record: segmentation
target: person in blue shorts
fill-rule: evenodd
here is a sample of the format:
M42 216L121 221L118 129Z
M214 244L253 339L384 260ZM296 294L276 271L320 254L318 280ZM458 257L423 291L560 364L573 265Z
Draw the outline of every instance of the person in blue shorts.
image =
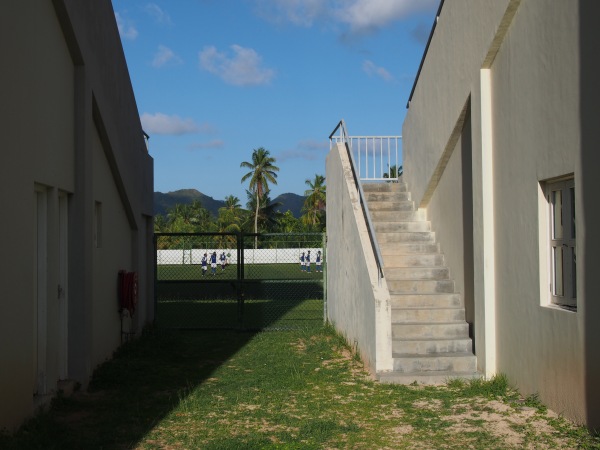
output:
M207 255L205 252L201 260L202 270L202 276L205 276L207 269Z
M226 270L225 269L226 263L226 259L225 252L223 251L220 256L220 260L222 271Z
M217 261L217 255L215 250L210 257L211 265L212 276L216 275Z
M310 261L310 250L308 250L306 258L306 270L309 274L311 272Z
M303 251L300 257L300 269L301 271L305 271L305 254Z
M322 261L321 252L320 249L317 253L316 260L316 272L322 272Z

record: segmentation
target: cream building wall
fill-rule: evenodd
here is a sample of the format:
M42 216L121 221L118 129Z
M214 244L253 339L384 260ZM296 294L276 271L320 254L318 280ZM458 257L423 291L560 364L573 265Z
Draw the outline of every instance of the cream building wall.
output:
M117 276L120 269L139 272L139 307L134 320L137 332L152 318L152 217L153 164L144 143L140 121L110 1L50 0L20 0L7 2L0 17L0 51L4 59L0 80L0 188L1 232L4 258L0 258L0 278L3 287L0 299L0 428L14 429L59 391L61 380L70 380L86 386L93 369L110 356L121 342L120 320L117 297ZM97 246L97 226L102 230L102 246ZM96 213L98 202L102 205L100 219Z
M584 103L582 79L597 71L595 60L582 58L581 42L598 40L597 30L583 25L580 8L599 9L584 2L533 0L488 1L446 0L441 11L403 126L404 176L416 202L426 208L447 259L452 274L465 297L468 319L472 326L478 365L486 374L505 373L525 395L537 393L549 407L591 427L600 427L600 398L597 388L585 380L600 379L598 345L600 337L599 327L589 327L600 318L595 301L599 289L583 281L600 267L594 259L583 256L598 248L597 239L589 240L589 225L598 230L598 207L585 201L593 195L582 162L587 159L597 160L598 135L586 130L591 142L583 146L582 122L585 116L597 114L597 106ZM548 265L548 207L543 191L545 180L574 174L577 218L577 312L550 305Z
M359 200L357 187L353 177L349 158L344 144L337 144L332 146L326 161L327 195L328 226L327 251L327 318L344 336L352 347L356 349L372 374L393 370L391 327L391 300L385 279L378 279L377 268L371 245L366 223Z

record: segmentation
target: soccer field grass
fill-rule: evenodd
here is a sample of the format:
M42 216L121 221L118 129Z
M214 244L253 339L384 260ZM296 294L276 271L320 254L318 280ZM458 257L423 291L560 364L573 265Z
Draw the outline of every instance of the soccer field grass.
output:
M244 279L277 280L293 279L296 280L322 280L323 276L323 272L316 272L316 267L313 263L311 267L311 272L301 271L299 264L288 264L284 263L278 264L273 263L269 264L244 264ZM157 265L157 279L160 281L173 280L202 280L202 267L198 264L181 264L177 265ZM229 264L224 271L218 265L216 273L213 277L210 265L207 269L205 279L212 277L216 279L227 280L233 280L237 279L237 264Z
M157 279L156 292L157 296L156 315L157 325L167 328L237 328L241 329L296 328L319 326L323 323L323 273L318 273L313 270L309 273L300 270L299 264L245 264L243 281L237 281L237 265L228 265L223 272L219 266L214 276L209 268L203 278L200 265L163 265L157 267Z

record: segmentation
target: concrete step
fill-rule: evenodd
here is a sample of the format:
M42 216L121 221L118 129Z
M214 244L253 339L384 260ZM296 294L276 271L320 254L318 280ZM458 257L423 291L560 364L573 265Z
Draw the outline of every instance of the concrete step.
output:
M385 210L378 210L376 205L372 207L376 209L371 210L371 206L374 204L369 204L369 211L373 220L388 222L398 221L403 219L393 218L396 217L401 217L396 215L400 211L409 212L415 211L415 207L413 202L398 202L393 204L395 206L391 209Z
M391 304L393 372L377 374L380 382L410 384L414 382L430 384L442 384L453 378L479 378L477 370L472 341L469 337L469 325L466 321L462 297L454 292L454 281L449 278L449 270L445 265L445 257L440 252L430 225L423 210L413 211L414 207L410 194L403 183L379 183L362 186L369 203L369 210L384 261L384 272L391 297Z
M421 355L445 353L463 353L467 352L472 353L472 340L468 338L444 339L446 338L432 339L393 339L392 344L392 350L394 355L399 354L408 354Z
M393 355L393 368L395 372L406 373L440 371L463 372L476 372L477 368L476 359L472 353L462 352L464 353L449 353L433 355Z
M372 211L369 209L370 214L373 222L382 222L405 221L417 221L425 219L424 212L420 210L416 211L409 210L387 211Z
M391 233L381 232L376 232L377 240L380 245L393 242L404 243L420 242L431 243L435 243L435 233L430 231L408 231L404 232L399 232Z
M468 323L463 320L462 322L458 321L445 323L428 323L424 322L418 323L392 323L392 337L398 339L427 339L432 338L437 339L446 338L468 338Z
M377 378L381 383L398 384L402 384L407 385L412 384L437 385L443 385L454 379L477 379L482 378L482 374L475 372L436 371L434 372L431 371L427 372L415 372L411 373L389 372L378 373Z
M407 192L407 187L406 183L399 182L395 183L391 182L375 182L371 183L367 182L363 182L361 185L364 192L400 192Z
M389 192L365 192L365 197L368 203L380 201L410 201L411 199L410 193L405 191L404 192L398 191L391 191Z
M385 268L384 274L388 281L391 280L445 280L449 279L449 269L446 267L395 267L393 268Z
M394 256L399 255L410 255L439 253L439 244L432 242L418 242L414 243L391 242L387 242L384 246L380 246L381 253L384 257L388 255Z
M404 232L408 231L413 232L417 231L420 232L430 231L430 222L426 221L395 221L387 222L379 221L374 223L374 227L376 232L388 233L395 232Z
M414 211L414 202L410 201L378 201L376 202L368 202L369 209L371 212L378 211Z
M454 293L454 280L448 280L388 280L386 275L386 280L390 294L394 295L397 294L423 294L446 293L450 294ZM384 269L384 275L387 273Z
M391 305L392 309L399 308L422 307L420 308L435 307L444 308L459 307L463 307L463 302L460 294L450 293L444 294L411 294L391 295Z
M391 255L389 254L383 255L384 265L385 268L398 267L423 267L440 266L444 265L444 256L439 253L432 253L430 254L420 254L398 255L397 254Z
M391 313L392 323L413 323L417 322L438 323L445 323L465 320L465 312L464 308L458 307L447 308L433 307L415 307L411 308L392 308Z

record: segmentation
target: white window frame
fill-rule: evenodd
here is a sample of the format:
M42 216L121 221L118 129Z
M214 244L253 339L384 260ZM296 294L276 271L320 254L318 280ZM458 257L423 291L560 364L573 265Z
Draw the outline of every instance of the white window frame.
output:
M548 232L548 262L549 296L551 304L571 310L576 310L577 306L576 259L575 185L573 176L555 181L545 182L545 197L547 202Z

